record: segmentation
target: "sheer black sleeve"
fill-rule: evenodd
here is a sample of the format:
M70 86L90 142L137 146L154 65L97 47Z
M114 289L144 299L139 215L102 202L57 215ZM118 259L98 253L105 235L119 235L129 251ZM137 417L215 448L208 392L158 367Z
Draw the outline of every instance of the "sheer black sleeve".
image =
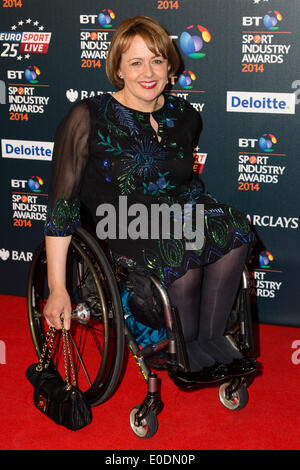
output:
M88 158L88 142L90 131L90 115L88 107L84 100L74 105L58 127L55 137L51 173L51 180L47 216L43 234L50 236L69 236L75 231L80 221L80 188L83 174Z

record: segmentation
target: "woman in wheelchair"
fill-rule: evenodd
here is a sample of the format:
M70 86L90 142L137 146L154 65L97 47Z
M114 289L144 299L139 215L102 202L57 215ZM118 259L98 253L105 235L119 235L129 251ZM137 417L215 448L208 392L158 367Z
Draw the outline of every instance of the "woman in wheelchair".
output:
M44 312L48 324L60 329L60 314L64 314L65 328L70 329L71 303L66 287L66 260L71 238L80 222L80 211L84 208L89 210L98 238L103 238L103 227L112 221L100 222L99 215L104 215L104 209L119 209L117 228L107 240L109 248L114 255L119 254L143 272L156 275L167 291L171 304L177 309L187 361L187 370L178 374L183 381L197 383L214 381L226 376L245 375L254 371L257 366L255 360L245 356L224 337L225 328L237 292L241 277L254 238L246 217L235 208L217 201L205 191L203 183L193 171L193 150L198 141L201 125L200 115L187 101L164 91L168 79L175 75L180 65L180 59L170 37L157 21L141 15L122 22L115 33L110 46L106 64L107 78L120 90L113 94L107 93L80 101L73 106L58 128L55 140L48 214L45 226L48 278L50 293ZM183 238L176 237L170 228L169 238L165 236L166 228L159 228L159 236L145 235L145 226L140 228L141 237L129 236L128 223L124 213L125 196L129 216L134 214L133 205L139 203L149 211L147 222L151 223L151 206L163 204L170 208L173 204L190 205L193 227L196 231L196 206L204 204L204 241L202 246L194 248L186 247ZM153 301L143 288L139 293L137 288L134 308L139 309L139 300L145 303Z

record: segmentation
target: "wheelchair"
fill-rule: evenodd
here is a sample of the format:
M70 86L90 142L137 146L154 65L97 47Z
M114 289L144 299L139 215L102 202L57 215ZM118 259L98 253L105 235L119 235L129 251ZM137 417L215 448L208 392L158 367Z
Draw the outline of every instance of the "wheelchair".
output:
M77 383L91 406L97 406L108 400L116 390L121 379L125 352L125 344L134 358L147 386L147 393L143 402L132 407L129 414L129 420L132 431L140 438L150 438L157 432L158 426L157 416L164 407L160 394L160 380L149 364L149 359L164 351L167 357L166 366L167 372L176 384L176 371L185 369L185 353L182 349L182 338L175 309L170 303L166 290L154 275L149 275L153 285L158 291L163 306L166 336L155 343L140 347L125 321L121 293L128 271L124 266L115 263L113 256L105 244L99 241L88 231L79 227L72 237L67 257L66 282L72 305L72 317L70 333L70 340ZM35 251L29 273L27 292L27 304L29 328L36 353L39 359L48 327L42 312L48 296L47 263L44 240ZM225 335L233 346L244 353L250 353L254 351L252 323L248 290L248 272L245 266L237 297L228 322ZM229 378L219 381L219 400L229 410L236 411L245 407L248 401L248 386L252 380L251 376ZM63 357L61 335L56 335L52 359L59 371L63 371Z

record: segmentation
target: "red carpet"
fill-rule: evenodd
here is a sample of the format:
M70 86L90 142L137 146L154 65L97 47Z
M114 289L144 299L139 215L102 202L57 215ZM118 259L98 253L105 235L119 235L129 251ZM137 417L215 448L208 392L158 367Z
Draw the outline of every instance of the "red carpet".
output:
M300 446L300 364L294 364L291 358L300 359L300 350L298 356L292 348L292 343L297 340L300 349L300 330L296 328L265 325L259 325L260 347L260 361L264 365L263 374L256 379L249 388L249 403L242 411L233 412L224 408L219 401L217 388L208 388L188 393L179 390L171 381L165 372L159 372L162 382L162 396L165 406L159 417L159 430L153 438L146 440L136 437L131 430L128 417L130 409L144 399L146 388L144 381L131 357L130 357L124 379L114 396L106 403L93 409L93 421L91 425L77 432L69 431L54 424L35 409L32 402L32 389L24 374L28 365L36 360L27 323L26 303L24 298L0 296L0 338L1 342L0 369L1 384L0 391L1 422L0 435L0 450L47 450L52 449L123 450L154 450L171 449L190 450L213 449L228 450L233 449L298 450ZM6 356L2 353L4 344Z

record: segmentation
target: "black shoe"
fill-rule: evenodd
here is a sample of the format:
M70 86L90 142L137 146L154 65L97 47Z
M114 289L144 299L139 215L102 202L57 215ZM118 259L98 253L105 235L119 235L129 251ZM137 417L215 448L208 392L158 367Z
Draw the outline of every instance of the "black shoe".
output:
M224 380L227 376L227 367L221 364L217 363L212 366L205 367L199 371L195 372L184 372L178 371L169 375L177 385L180 385L184 387L191 387L197 385L205 384L209 384L217 382Z
M255 358L250 357L246 357L244 358L238 359L234 359L230 364L226 364L228 376L231 377L240 377L254 373L258 368L258 364Z

